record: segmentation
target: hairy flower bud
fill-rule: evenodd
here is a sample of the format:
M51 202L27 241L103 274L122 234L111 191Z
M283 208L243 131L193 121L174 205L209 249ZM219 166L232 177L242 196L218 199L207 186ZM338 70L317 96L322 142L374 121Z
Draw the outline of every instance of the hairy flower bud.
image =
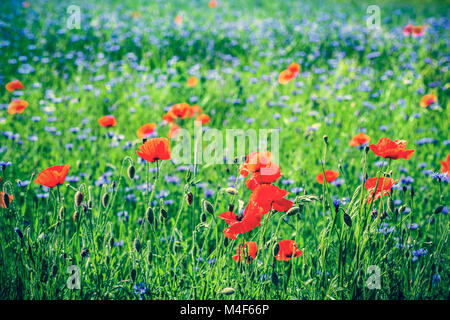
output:
M209 213L210 214L214 214L214 209L212 205L209 201L205 200L204 199L203 205L204 211Z
M74 201L76 206L79 207L81 204L83 200L83 194L79 191L77 191L74 196Z
M130 164L127 170L127 174L130 180L133 180L135 176L136 169L135 169L134 165Z
M186 194L185 199L186 201L189 206L192 205L193 201L193 196L192 192L188 192L190 193Z
M102 198L102 205L105 209L108 205L110 197L109 193L105 193Z

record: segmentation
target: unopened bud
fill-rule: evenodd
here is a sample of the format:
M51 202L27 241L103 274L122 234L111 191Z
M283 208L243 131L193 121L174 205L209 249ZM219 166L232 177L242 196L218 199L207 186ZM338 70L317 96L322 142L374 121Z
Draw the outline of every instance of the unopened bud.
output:
M225 189L226 192L231 195L236 195L238 192L235 188L231 187L229 187Z
M204 200L203 204L204 210L205 211L209 213L210 214L214 214L214 209L212 205L209 201L205 200Z
M127 170L127 174L130 180L133 180L135 176L136 169L135 169L134 165L130 164L130 165Z
M154 221L154 212L152 208L150 207L148 207L146 211L145 216L147 220L148 223L152 224Z
M83 200L83 194L79 191L78 190L75 194L74 199L75 204L78 208L80 206Z
M295 215L296 214L300 212L300 208L296 206L294 207L293 207L287 211L286 215L289 216Z
M110 196L109 197L109 193L105 193L102 198L102 205L105 209L108 205Z
M193 196L192 192L188 192L190 193L186 194L185 199L186 201L189 206L192 205L193 201Z

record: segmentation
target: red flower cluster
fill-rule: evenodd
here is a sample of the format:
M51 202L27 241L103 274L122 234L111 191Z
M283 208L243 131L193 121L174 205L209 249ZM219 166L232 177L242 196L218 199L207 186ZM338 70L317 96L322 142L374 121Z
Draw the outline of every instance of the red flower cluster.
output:
M390 191L393 185L394 185L399 181L386 177L375 177L368 179L365 183L365 187L369 192L368 203L372 202L372 197L374 197L374 201L383 196L387 195ZM377 182L378 180L378 184L377 186Z
M288 66L288 68L284 70L279 74L278 81L279 83L284 85L290 81L298 75L300 71L300 66L296 63L292 63L292 64Z
M58 185L62 185L64 182L70 168L70 165L57 165L45 169L39 173L37 177L34 181L36 183L47 187L52 188Z
M416 150L410 149L406 149L407 142L404 140L395 140L393 141L385 137L380 139L376 145L373 144L369 145L370 149L377 155L381 157L395 160L401 158L407 159L411 158L415 151Z
M170 141L166 138L162 137L160 138L154 138L147 141L143 144L139 146L139 150L136 150L137 155L143 159L149 162L153 162L159 160L167 160L171 158L170 147Z
M411 24L407 24L403 29L403 32L404 36L408 36L412 35L414 37L422 36L426 28L425 26L421 26L421 25L416 26Z
M278 242L279 248L278 254L275 258L276 260L283 261L288 261L292 258L298 257L302 254L301 250L297 249L297 245L295 241L291 240L282 240Z
M251 241L247 241L247 242L239 244L237 250L237 254L232 256L233 259L237 262L241 262L246 260L249 265L256 257L257 251L257 246L256 242Z
M176 137L178 129L181 127L176 123L175 124L176 119L182 119L191 118L196 116L196 121L202 124L206 124L210 121L210 117L208 115L201 113L203 112L202 108L197 105L193 105L191 106L187 103L183 102L178 104L173 105L169 111L162 116L163 120L167 123L171 123L171 128L170 126L168 137L172 138Z
M251 175L246 183L248 188L253 191L249 199L249 202L244 210L243 216L238 216L230 210L219 215L230 226L224 230L225 236L232 239L236 239L236 234L246 233L259 226L263 215L268 213L272 209L282 212L289 210L293 205L292 201L283 198L287 195L287 191L270 184L278 179L281 175L280 167L276 163L272 162L272 154L268 151L258 151L248 155L244 164L241 165L240 170L241 175L246 176Z

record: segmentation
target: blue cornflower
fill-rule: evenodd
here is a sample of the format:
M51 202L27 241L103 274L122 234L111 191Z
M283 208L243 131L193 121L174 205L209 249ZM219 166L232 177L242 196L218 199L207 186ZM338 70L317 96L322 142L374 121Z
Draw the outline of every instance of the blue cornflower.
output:
M134 286L135 294L139 296L142 301L148 291L147 286L145 282L140 282L139 284L135 284Z

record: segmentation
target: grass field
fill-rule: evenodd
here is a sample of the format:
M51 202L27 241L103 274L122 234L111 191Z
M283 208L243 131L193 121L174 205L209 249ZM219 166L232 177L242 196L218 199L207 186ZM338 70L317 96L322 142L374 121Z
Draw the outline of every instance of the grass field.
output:
M449 299L448 201L450 56L449 51L449 1L268 1L188 1L24 1L2 0L0 4L0 192L0 299ZM270 134L267 144L255 145L241 135L247 149L230 153L224 137L230 129ZM207 134L224 142L215 150L216 162L196 161L208 148ZM188 160L182 161L174 156L184 134L191 145ZM377 144L381 138L408 141L404 143ZM279 167L282 175L264 170Z

